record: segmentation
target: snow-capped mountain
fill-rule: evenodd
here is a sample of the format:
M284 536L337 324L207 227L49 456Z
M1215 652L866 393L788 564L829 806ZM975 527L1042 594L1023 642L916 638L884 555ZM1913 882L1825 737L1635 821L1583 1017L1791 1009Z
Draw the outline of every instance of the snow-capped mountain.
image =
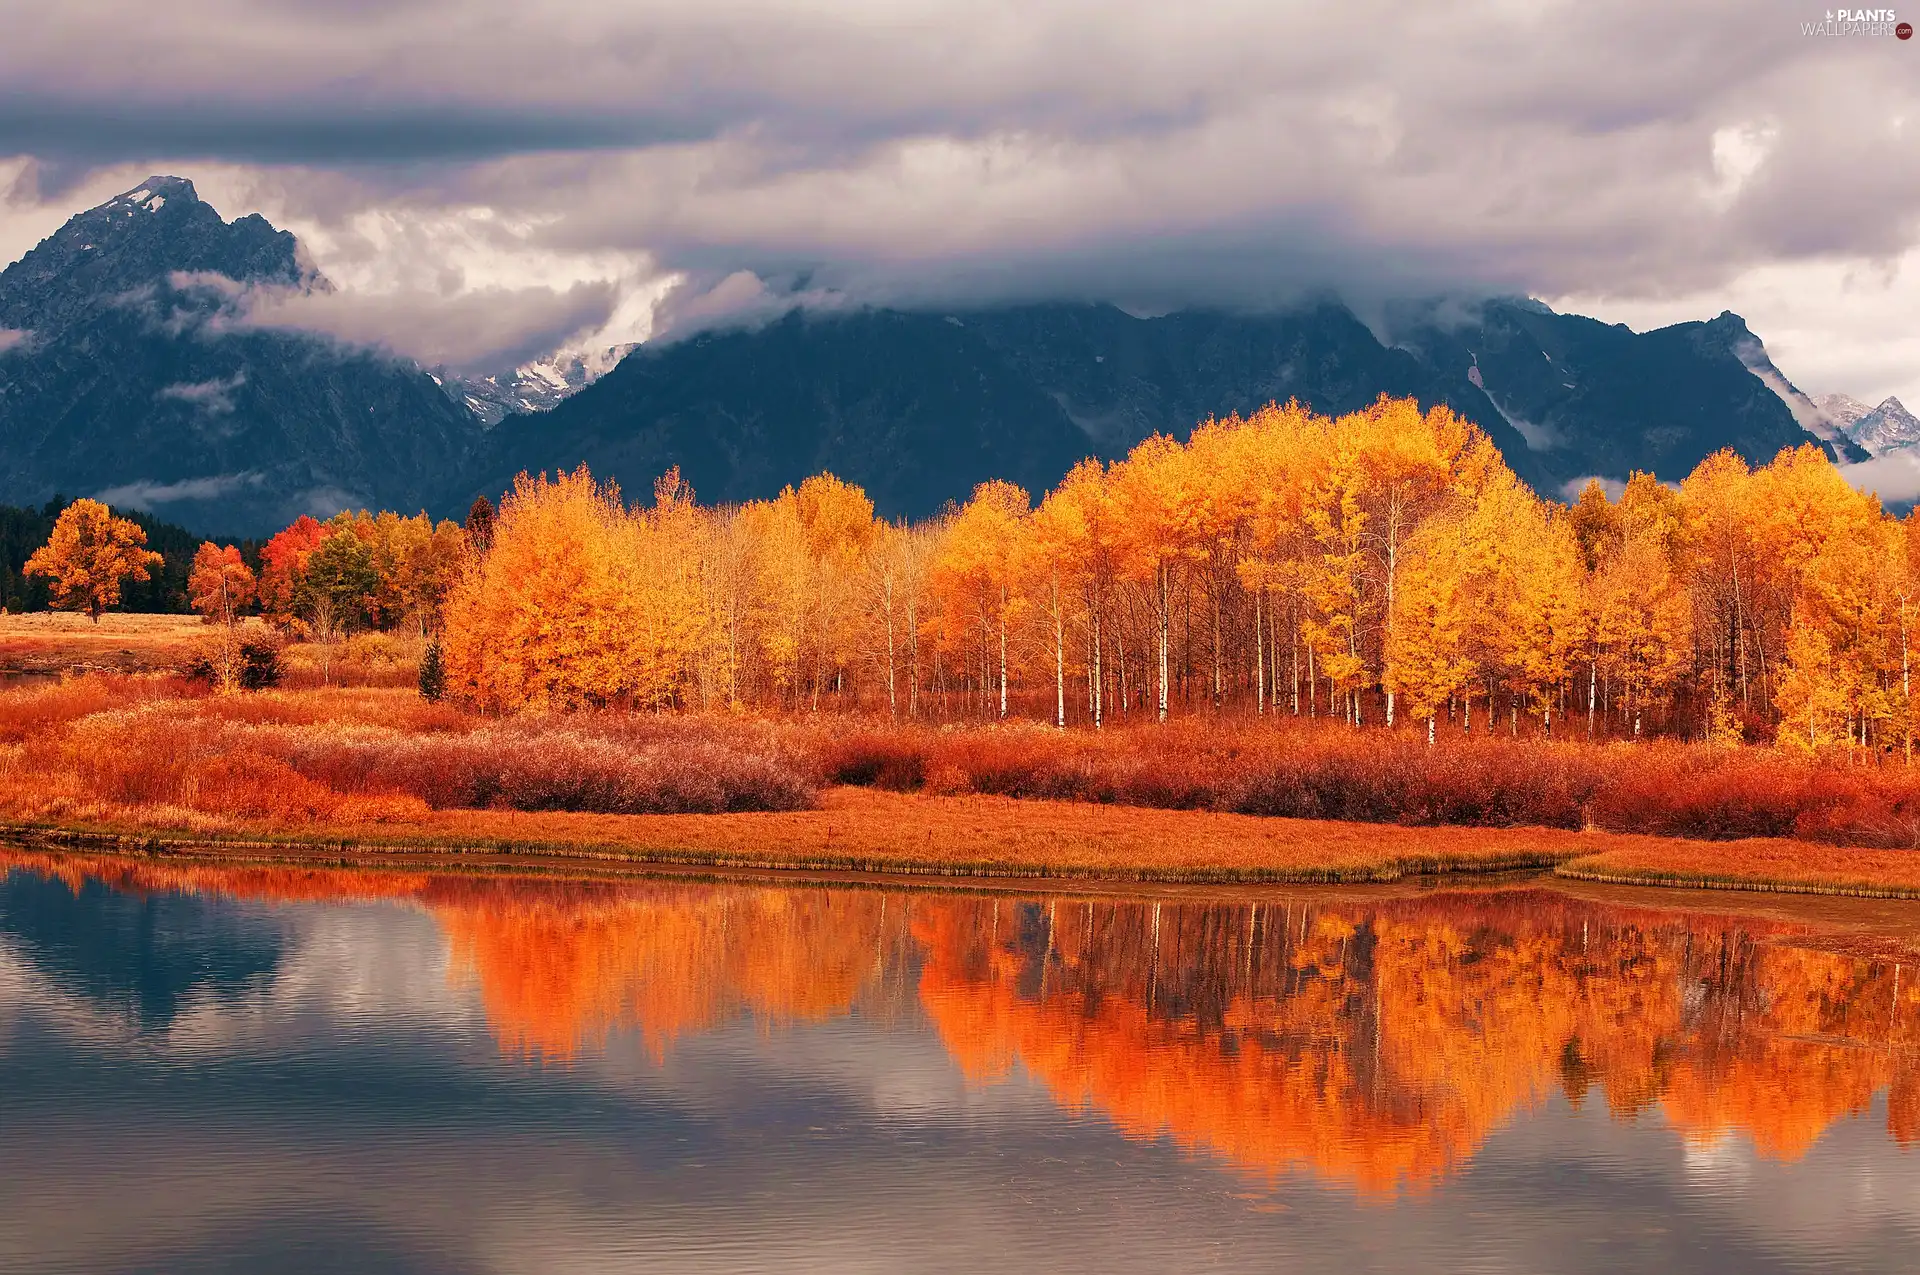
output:
M1828 445L1836 461L1863 461L1868 450L1846 430L1846 421L1799 389L1773 364L1760 339L1749 332L1737 317L1725 313L1713 323L1723 326L1730 337L1729 349L1747 370L1780 399L1801 429Z
M488 429L511 414L548 411L566 398L597 380L637 346L630 343L584 353L558 353L502 373L479 376L456 376L443 371L435 375L450 396L467 406Z
M1817 406L1832 422L1843 430L1847 430L1859 419L1873 410L1869 405L1844 393L1836 393L1817 397L1814 401Z
M1877 456L1896 449L1911 447L1920 443L1920 420L1907 410L1897 397L1889 396L1876 407L1865 409L1844 424L1849 436L1864 449ZM1857 401L1848 399L1848 405L1860 406Z

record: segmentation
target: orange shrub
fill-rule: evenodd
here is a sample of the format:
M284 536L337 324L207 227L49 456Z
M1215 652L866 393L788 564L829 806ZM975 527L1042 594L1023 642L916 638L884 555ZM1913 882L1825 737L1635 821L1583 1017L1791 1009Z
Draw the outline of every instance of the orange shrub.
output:
M184 679L169 675L96 673L81 677L32 682L0 690L0 742L20 742L55 727L95 713L162 699L178 699L196 694L196 688Z
M336 811L338 798L401 797L424 807L586 811L608 813L680 813L802 809L814 803L814 785L778 753L772 735L749 726L608 715L490 722L406 697L367 691L231 696L118 705L110 687L71 694L60 713L43 712L28 729L19 767L76 781L85 795L128 806L174 805L244 817L318 818Z
M365 815L424 808L657 814L810 809L820 785L844 784L932 794L967 794L1416 826L1602 828L1610 831L1708 839L1779 837L1874 848L1920 848L1920 771L1897 762L1850 764L1763 748L1712 748L1674 743L1610 744L1451 738L1429 748L1423 734L1229 718L1067 733L1031 724L944 729L834 716L779 718L610 711L495 719L424 701L408 691L362 688L210 696L167 676L96 675L0 693L0 768L12 789L37 799L55 791L73 800L318 819L332 794Z
M1021 725L965 729L796 726L791 748L811 758L811 770L822 782L1069 800L1289 817L1422 825L1581 827L1694 838L1790 837L1881 848L1920 847L1920 771L1900 764L1849 765L1754 748L1723 749L1672 743L1633 744L1454 739L1429 748L1421 734L1352 730L1339 726L1190 721L1092 734Z

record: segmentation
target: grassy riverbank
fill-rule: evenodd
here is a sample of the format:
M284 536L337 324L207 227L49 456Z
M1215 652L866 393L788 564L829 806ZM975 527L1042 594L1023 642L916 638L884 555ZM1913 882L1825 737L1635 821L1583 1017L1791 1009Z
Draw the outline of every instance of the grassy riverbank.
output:
M633 815L485 810L425 811L403 817L322 819L300 826L261 820L206 820L155 810L136 817L103 810L55 825L43 822L15 825L15 834L65 833L77 840L142 844L201 843L305 857L351 860L438 849L453 853L596 857L641 863L968 876L1091 878L1177 882L1387 882L1412 873L1485 871L1551 866L1600 845L1644 840L1542 829L1411 828L974 796L930 796L841 787L825 790L813 810L719 814Z
M469 853L782 869L1181 882L1388 881L1420 873L1552 868L1567 876L1616 883L1920 897L1920 852L1914 851L1920 780L1909 766L1799 761L1770 751L1478 740L1428 748L1421 737L1221 719L1085 734L1030 726L898 727L863 719L607 713L497 720L422 701L406 687L367 685L220 696L175 674L92 674L0 690L0 824L17 835L156 845L252 847L277 856L342 858Z

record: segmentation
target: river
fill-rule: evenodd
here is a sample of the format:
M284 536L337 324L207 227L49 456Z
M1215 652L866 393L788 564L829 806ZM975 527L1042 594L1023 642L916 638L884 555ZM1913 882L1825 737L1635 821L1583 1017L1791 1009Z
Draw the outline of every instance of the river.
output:
M1784 903L1651 892L1565 891L1536 880L1430 889L980 893L672 878L573 881L447 873L223 866L0 850L0 1269L37 1272L1212 1271L1906 1271L1920 1252L1920 988L1895 906L1878 907L1870 935Z

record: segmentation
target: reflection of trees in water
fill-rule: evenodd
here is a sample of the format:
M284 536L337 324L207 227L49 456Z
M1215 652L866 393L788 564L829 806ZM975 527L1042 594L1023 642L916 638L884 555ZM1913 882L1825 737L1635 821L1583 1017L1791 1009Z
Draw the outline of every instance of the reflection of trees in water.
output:
M508 880L440 878L421 896L450 937L457 965L476 977L490 1018L506 1050L562 1058L618 1026L637 1025L657 1060L672 1041L748 1013L766 1025L821 1020L849 1013L857 1001L885 988L889 968L897 969L906 926L902 902L879 894L712 886L544 884Z
M430 912L449 938L455 980L475 982L504 1053L563 1061L620 1027L637 1027L657 1059L673 1040L748 1015L769 1026L842 1016L856 1007L885 1018L911 997L906 902L880 893L705 885L587 882L370 870L219 866L0 851L0 871L11 864L76 893L106 884L121 898L215 895L269 903L396 901Z
M1442 894L1415 899L1277 899L1257 904L1019 900L654 882L593 883L401 873L204 867L13 855L13 862L80 887L90 877L136 894L186 890L270 901L396 899L431 912L450 938L456 979L473 979L505 1052L563 1060L617 1028L636 1027L657 1059L673 1041L749 1015L768 1027L857 1013L893 1016L917 998L965 1074L985 1084L1023 1067L1067 1107L1099 1112L1132 1137L1165 1136L1264 1176L1302 1168L1368 1192L1428 1187L1456 1168L1501 1124L1558 1091L1576 1104L1599 1101L1623 1119L1655 1112L1693 1139L1743 1133L1766 1155L1797 1158L1832 1124L1888 1090L1890 1132L1904 1143L1920 1141L1920 995L1913 968L1768 943L1797 929L1786 924L1594 904L1544 891Z
M1066 1105L1101 1111L1132 1136L1165 1136L1263 1173L1305 1167L1369 1191L1430 1185L1472 1153L1495 1127L1557 1090L1578 1104L1597 1093L1623 1118L1654 1109L1692 1139L1741 1131L1770 1156L1800 1156L1835 1119L1864 1110L1877 1090L1890 1087L1890 1130L1905 1143L1920 1137L1914 1066L1920 1020L1910 969L1757 942L1789 927L1594 905L1532 891L1367 903L1216 905L967 902L920 913L915 933L929 948L920 988L929 1012L969 1076L992 1081L1018 1060Z

